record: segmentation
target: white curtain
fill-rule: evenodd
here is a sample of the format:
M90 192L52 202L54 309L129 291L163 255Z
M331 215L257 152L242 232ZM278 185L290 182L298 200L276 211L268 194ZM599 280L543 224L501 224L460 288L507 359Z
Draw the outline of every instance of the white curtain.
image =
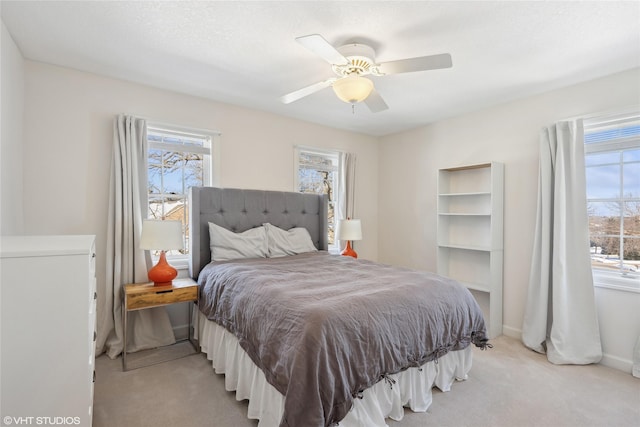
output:
M100 301L102 314L98 324L97 352L105 351L110 358L116 358L123 350L122 310L121 301L123 284L148 282L147 272L151 262L149 253L139 248L143 215L146 210L147 202L146 179L147 151L146 124L144 120L130 116L118 115L114 121L114 136L109 205L106 261L107 267L105 296L104 301ZM130 312L128 319L128 352L172 344L176 341L166 310L162 308L157 308Z
M340 167L340 187L342 190L341 197L339 204L338 220L340 219L355 218L355 179L356 155L352 153L342 152L340 155L340 159L339 163ZM347 242L340 242L341 249L343 249Z
M523 325L523 341L526 346L538 352L545 353L550 362L557 364L585 364L598 362L602 356L602 351L595 302L589 247L583 131L582 120L560 122L542 130L540 137L540 154L538 204L535 238L527 301Z

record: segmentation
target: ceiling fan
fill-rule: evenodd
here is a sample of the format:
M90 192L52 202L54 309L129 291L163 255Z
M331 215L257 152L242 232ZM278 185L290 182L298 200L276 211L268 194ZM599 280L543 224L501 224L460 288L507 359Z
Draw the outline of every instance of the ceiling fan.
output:
M369 75L378 76L446 68L452 67L451 55L447 53L406 59L380 63L375 63L375 52L373 48L365 44L353 43L336 48L331 45L319 34L314 34L296 38L295 40L305 47L321 57L330 64L337 77L333 77L287 94L280 98L281 102L288 104L330 86L342 101L353 104L363 101L373 113L388 109L388 106L380 95L375 89L372 81L364 76Z

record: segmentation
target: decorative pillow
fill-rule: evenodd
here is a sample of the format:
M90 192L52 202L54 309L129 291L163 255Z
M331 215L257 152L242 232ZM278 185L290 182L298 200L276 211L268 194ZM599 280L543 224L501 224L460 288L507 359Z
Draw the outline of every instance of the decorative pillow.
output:
M223 261L236 259L253 258L264 258L268 256L268 251L266 229L264 226L253 228L241 233L235 233L213 223L209 223L211 257L212 261Z
M267 232L267 236L269 257L279 257L317 251L312 241L308 230L304 228L293 228L287 231L266 222L264 226Z

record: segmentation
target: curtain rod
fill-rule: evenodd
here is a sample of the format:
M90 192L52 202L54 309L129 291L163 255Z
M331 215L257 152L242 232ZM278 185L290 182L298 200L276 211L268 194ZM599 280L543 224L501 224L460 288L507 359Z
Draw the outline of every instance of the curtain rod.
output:
M124 113L122 114L128 115L139 118L145 120L149 124L153 126L161 127L163 126L174 130L181 131L191 131L200 132L219 136L223 134L219 131L217 131L205 128L192 127L188 126L170 123L149 118L141 115Z
M625 107L598 112L581 115L562 119L561 121L568 121L581 119L585 120L589 120L595 118L621 115L636 112L640 112L640 104L634 104Z
M345 153L349 153L347 151L339 149L308 146L308 145L295 144L293 148L302 149L306 151L313 152L315 152L321 154Z

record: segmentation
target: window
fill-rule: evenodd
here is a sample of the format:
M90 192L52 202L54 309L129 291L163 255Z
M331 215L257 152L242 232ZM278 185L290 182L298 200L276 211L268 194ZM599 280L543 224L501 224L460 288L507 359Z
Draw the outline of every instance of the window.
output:
M640 112L629 114L601 117L585 120L585 158L591 257L595 283L620 288L640 290Z
M340 153L337 151L332 151L309 148L296 147L296 190L303 193L328 194L328 242L330 250L338 250L338 243L335 239L336 218L338 210L338 202L341 190L339 187L340 179L340 169L339 165L340 159Z
M193 186L205 186L212 185L212 148L215 134L159 125L148 125L147 130L148 155L147 159L148 205L147 218L178 220L182 222L183 228L184 249L168 251L167 256L172 259L186 259L189 246L188 238L189 232L188 199L189 188ZM158 256L160 252L156 253L151 252L153 256Z

